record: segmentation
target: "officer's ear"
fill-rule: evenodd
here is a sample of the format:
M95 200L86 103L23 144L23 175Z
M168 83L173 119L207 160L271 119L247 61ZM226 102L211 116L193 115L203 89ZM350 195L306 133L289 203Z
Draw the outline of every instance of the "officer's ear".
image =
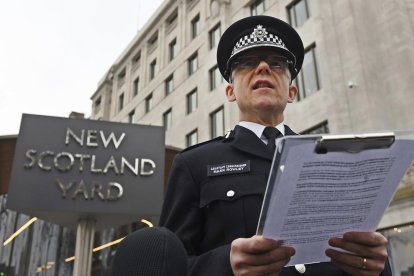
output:
M295 84L291 84L289 87L288 97L288 101L286 102L291 103L292 103L296 97L297 93L298 93L298 89L296 85Z
M232 83L228 83L230 84L227 84L225 92L226 92L226 96L229 102L234 102L236 100L236 96L234 92L234 88Z

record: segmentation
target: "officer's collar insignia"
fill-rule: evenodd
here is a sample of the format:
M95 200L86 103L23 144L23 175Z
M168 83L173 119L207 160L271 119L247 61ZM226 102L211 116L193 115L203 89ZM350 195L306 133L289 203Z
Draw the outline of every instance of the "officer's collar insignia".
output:
M235 132L234 134L234 130L230 129L230 131L229 129L224 137L224 138L223 142L227 142L231 140L234 136Z

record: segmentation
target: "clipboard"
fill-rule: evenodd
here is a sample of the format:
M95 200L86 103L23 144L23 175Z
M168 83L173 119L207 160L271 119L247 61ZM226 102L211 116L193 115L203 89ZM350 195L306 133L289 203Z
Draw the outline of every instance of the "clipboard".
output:
M271 168L257 228L257 234L269 238L280 240L285 244L293 246L297 249L287 266L310 263L330 261L323 253L329 246L327 242L330 237L339 236L348 231L375 231L382 216L393 196L401 179L414 160L414 131L397 131L393 132L334 135L308 135L283 137L278 142Z

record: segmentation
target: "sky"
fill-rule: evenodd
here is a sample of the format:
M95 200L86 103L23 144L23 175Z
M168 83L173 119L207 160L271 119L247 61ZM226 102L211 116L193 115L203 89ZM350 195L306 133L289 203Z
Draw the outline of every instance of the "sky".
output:
M90 98L96 90L98 82L121 54L138 31L142 27L161 4L163 0L39 0L16 0L10 1L0 0L0 136L18 134L22 113L64 117L68 117L72 111L84 113L87 118L91 112Z

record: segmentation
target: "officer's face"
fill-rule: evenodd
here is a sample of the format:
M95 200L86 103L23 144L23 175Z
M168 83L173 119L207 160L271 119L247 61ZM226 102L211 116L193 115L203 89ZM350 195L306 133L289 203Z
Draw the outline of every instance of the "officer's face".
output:
M269 123L274 125L283 121L283 112L287 103L293 101L297 93L297 89L294 85L290 85L290 74L284 59L279 60L275 51L267 50L254 50L248 52L241 56L233 63L232 74L232 83L226 87L226 94L229 101L236 101L240 111L240 120L256 122L264 124L267 119Z

